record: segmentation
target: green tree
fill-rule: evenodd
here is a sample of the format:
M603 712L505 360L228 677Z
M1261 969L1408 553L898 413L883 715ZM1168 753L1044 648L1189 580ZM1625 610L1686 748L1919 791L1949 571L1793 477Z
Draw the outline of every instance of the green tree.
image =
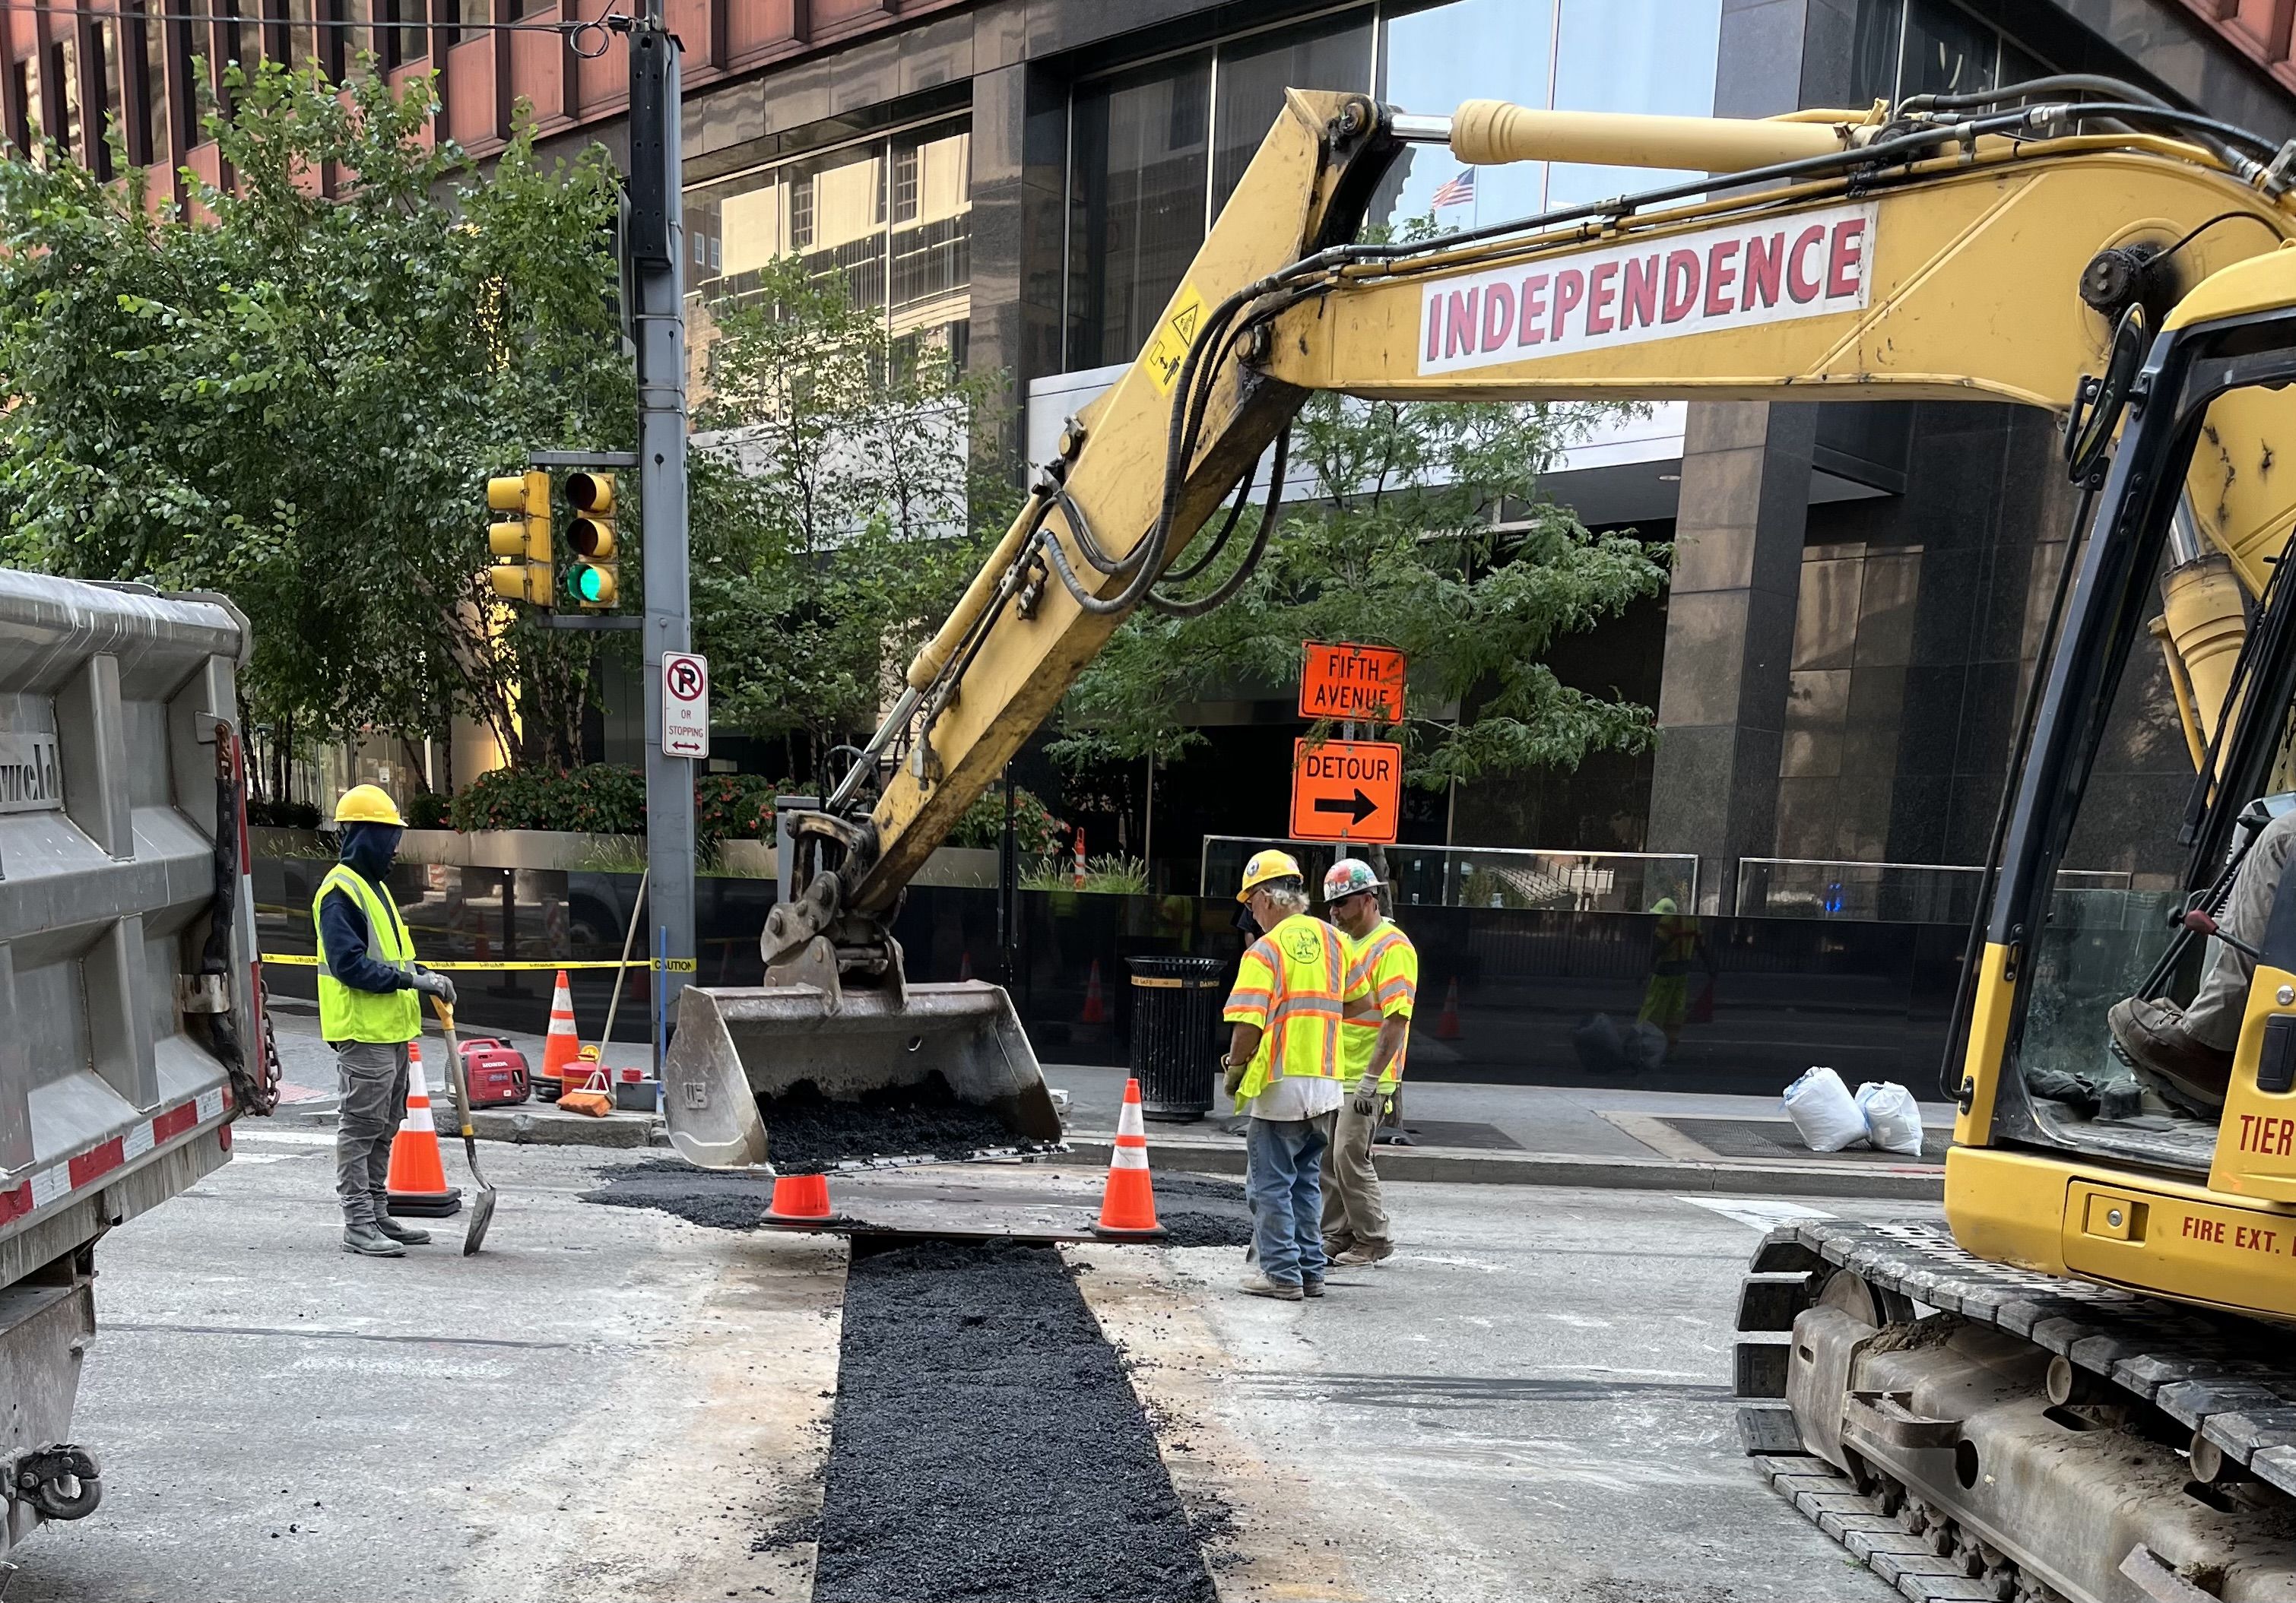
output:
M1187 704L1234 694L1234 686L1296 683L1306 641L1351 641L1399 647L1409 658L1408 704L1401 724L1380 733L1406 744L1406 779L1423 788L1538 768L1574 768L1590 751L1640 749L1652 737L1649 708L1562 683L1543 660L1555 638L1587 628L1665 585L1667 549L1624 534L1595 535L1539 492L1539 477L1599 412L1544 404L1364 402L1324 394L1310 398L1293 427L1291 474L1306 469L1313 497L1287 507L1259 566L1228 602L1197 617L1144 609L1128 621L1065 700L1052 754L1070 767L1176 755L1201 739L1182 724ZM1205 593L1243 561L1260 517L1248 511L1224 553L1184 594ZM1211 538L1217 518L1180 560L1185 568Z
M714 717L760 737L791 737L802 773L817 780L827 748L873 726L889 684L952 604L1008 519L1015 499L975 446L1000 380L959 374L937 341L890 335L882 309L856 304L841 275L813 276L799 258L785 258L761 269L755 289L709 307L715 330L695 413L703 433L691 459L693 541L690 577L697 644L712 661Z
M39 160L0 159L0 383L15 403L0 415L0 487L8 509L0 560L77 576L223 591L250 617L255 654L242 685L251 718L291 740L364 731L429 735L455 710L482 717L505 738L522 717L528 755L557 764L574 759L594 635L566 639L501 617L482 592L485 478L521 467L528 448L561 444L627 446L633 423L632 382L611 310L615 174L601 151L544 172L525 127L487 172L449 142L427 143L436 94L426 78L393 95L373 63L342 99L324 79L267 62L250 77L232 69L231 112L205 118L234 185L195 184L184 215L153 211L142 173L107 186L49 147Z

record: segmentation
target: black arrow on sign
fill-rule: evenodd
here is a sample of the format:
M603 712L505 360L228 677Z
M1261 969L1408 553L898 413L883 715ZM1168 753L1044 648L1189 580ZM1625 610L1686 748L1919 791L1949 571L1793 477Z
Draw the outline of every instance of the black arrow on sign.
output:
M1314 802L1312 810L1316 813L1335 813L1350 814L1352 822L1359 824L1378 809L1378 805L1358 788L1355 791L1352 800L1335 797L1319 797Z

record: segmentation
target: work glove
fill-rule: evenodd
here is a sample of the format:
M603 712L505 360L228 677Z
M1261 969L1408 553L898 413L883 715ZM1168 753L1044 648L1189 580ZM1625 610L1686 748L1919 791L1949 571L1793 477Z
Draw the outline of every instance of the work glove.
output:
M1353 1094L1352 1109L1357 1116L1372 1117L1378 1109L1378 1077L1367 1072L1359 1079Z
M1231 1064L1226 1069L1223 1082L1225 1093L1233 1100L1239 1092L1246 1074L1247 1065Z
M451 1010L456 1004L456 992L452 981L443 975L416 964L412 969L409 977L410 987L419 993L435 997Z

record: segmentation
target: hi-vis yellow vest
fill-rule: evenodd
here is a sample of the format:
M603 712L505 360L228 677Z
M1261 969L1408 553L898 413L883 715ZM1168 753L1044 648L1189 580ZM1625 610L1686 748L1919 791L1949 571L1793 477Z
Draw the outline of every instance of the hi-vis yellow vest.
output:
M1247 949L1223 1015L1227 1021L1257 1024L1264 1032L1237 1095L1239 1104L1257 1097L1275 1077L1335 1077L1338 1072L1340 1023L1350 981L1344 937L1333 928L1304 913L1284 919ZM1357 983L1357 994L1367 994L1367 985Z
M1347 944L1351 964L1350 992L1357 979L1368 982L1369 998L1352 1002L1342 1023L1341 1045L1343 1076L1353 1083L1370 1068L1382 1021L1395 1015L1408 1021L1414 1013L1419 969L1415 949L1402 929L1383 918L1360 942L1349 939ZM1382 1091L1393 1092L1402 1075L1408 1042L1408 1036L1382 1070L1378 1084Z
M421 1033L420 995L410 988L380 994L354 989L332 975L322 938L318 944L317 987L323 1040L398 1043L415 1039ZM318 930L321 904L337 887L348 894L365 917L368 932L367 956L395 966L413 961L412 940L392 899L347 864L338 863L322 880L312 904L313 929Z

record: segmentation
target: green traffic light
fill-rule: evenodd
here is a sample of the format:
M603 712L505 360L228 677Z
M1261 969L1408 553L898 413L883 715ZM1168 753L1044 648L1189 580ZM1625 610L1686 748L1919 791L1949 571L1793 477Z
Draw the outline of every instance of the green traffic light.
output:
M586 605L609 605L615 600L615 586L612 574L602 568L578 563L569 570L566 583L569 593L579 602Z

